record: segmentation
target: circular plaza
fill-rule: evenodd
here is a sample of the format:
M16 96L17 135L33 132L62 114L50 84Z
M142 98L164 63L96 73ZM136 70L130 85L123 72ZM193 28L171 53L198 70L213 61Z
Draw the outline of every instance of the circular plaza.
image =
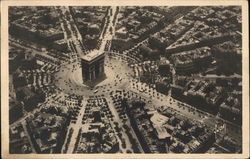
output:
M61 64L59 71L55 74L55 85L66 94L75 94L84 96L107 95L111 92L118 89L124 89L130 86L130 83L132 79L132 75L133 69L121 58L114 56L110 55L105 57L104 66L104 68L105 76L97 79L91 83L91 85L87 84L89 83L84 82L82 75L82 68L81 64L78 60L74 60L74 61Z

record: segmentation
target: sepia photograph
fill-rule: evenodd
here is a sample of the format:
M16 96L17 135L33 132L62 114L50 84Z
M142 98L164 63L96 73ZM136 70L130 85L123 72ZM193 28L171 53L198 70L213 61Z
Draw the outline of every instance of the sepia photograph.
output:
M2 116L1 125L2 150L7 158L38 158L46 155L57 158L90 158L111 158L126 158L155 157L164 158L187 157L198 158L202 155L211 155L217 158L249 158L249 61L247 20L247 1L228 1L218 0L218 5L205 1L205 3L181 1L178 5L163 0L158 3L114 1L107 1L87 3L58 1L33 2L29 1L4 2L2 6L1 27L1 109Z

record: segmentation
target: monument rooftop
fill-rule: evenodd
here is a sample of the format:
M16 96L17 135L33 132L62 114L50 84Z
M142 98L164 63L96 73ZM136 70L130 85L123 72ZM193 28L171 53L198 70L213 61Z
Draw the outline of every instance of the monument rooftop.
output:
M92 50L85 55L81 56L81 60L82 59L89 62L95 59L101 55L102 55L105 53L99 50L95 49L96 50Z

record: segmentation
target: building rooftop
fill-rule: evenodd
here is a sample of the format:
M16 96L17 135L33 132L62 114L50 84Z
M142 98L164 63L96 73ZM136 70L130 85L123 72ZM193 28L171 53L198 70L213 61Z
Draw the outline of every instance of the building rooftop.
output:
M91 61L96 58L99 57L99 56L104 54L105 53L98 50L97 51L96 49L91 51L85 55L84 55L80 58L87 61Z
M160 126L167 122L169 118L165 116L160 114L161 113L155 112L151 118L150 119L153 124Z
M116 31L116 33L125 34L127 33L127 31L125 27L122 27Z

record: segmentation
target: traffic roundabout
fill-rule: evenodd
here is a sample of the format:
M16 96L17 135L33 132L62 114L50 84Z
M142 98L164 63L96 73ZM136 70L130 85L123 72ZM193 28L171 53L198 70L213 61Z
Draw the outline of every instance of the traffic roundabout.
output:
M61 64L59 71L55 73L55 85L66 94L74 94L81 95L87 97L87 96L102 95L109 95L110 92L114 90L121 89L125 89L130 86L130 81L132 80L133 76L133 71L131 67L123 60L121 58L117 58L113 56L105 57L104 67L105 75L105 76L94 81L89 82L85 82L83 81L82 72L82 68L81 64L77 60L70 63L65 63Z

